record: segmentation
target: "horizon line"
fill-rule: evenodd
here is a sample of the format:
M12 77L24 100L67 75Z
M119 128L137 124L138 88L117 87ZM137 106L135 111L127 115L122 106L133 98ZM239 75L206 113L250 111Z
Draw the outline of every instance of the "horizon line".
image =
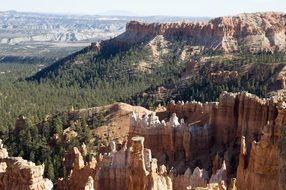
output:
M182 15L142 15L134 13L134 15L132 15L108 14L105 15L106 12L113 11L117 11L128 12L132 13L132 12L124 10L108 10L104 12L100 13L90 14L92 13L80 13L72 12L74 13L68 12L58 12L32 11L22 11L10 9L11 10L1 10L1 8L0 7L0 12L11 12L31 14L41 14L60 15L80 16L104 16L111 17L109 16L128 17L171 17L190 18L215 18L229 16L237 16L241 14L246 14L265 13L278 13L285 14L285 12L279 11L261 11L247 12L243 12L235 14L224 15L218 16L194 16L188 15L190 16Z

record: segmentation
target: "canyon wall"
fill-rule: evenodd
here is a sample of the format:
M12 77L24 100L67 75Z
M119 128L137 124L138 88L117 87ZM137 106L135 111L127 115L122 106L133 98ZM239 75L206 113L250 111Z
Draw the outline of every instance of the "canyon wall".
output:
M198 48L204 52L208 51L225 52L227 53L232 52L240 52L279 51L285 51L286 43L286 18L285 14L272 12L265 13L258 13L242 14L235 16L220 17L213 19L208 22L192 23L143 23L135 21L129 22L126 27L126 32L110 41L118 46L122 45L147 43L155 37L158 36L162 36L168 40L178 40L182 39L187 41L187 44L191 46L195 49Z
M254 95L247 93L231 93L223 92L219 98L219 102L210 103L190 102L186 103L170 104L167 107L167 114L176 113L179 118L184 118L189 124L196 123L207 124L214 130L213 140L215 144L223 145L227 145L236 138L239 142L240 137L245 135L247 144L250 145L254 139L258 139L264 126L270 122L275 121L278 116L283 118L283 114L279 116L279 109L284 110L280 107L278 110L277 106L280 100L272 99L261 99ZM279 121L276 126L276 130L283 125L283 121Z
M225 162L227 175L226 184L230 184L232 177L237 177L237 189L278 189L277 185L279 180L278 143L280 138L281 130L285 123L286 110L286 106L279 98L265 99L261 99L254 95L247 93L229 93L223 92L217 103L183 102L169 104L165 113L157 114L164 119L176 112L175 121L174 114L168 122L162 121L151 115L147 118L135 118L133 122L133 126L130 130L129 136L138 135L145 137L145 146L151 149L154 156L163 164L171 165L177 169L175 171L178 176L184 174L184 169L190 167L192 170L199 166L207 171L208 175L207 181L221 167L223 162ZM182 182L177 183L173 181L175 190L181 188L176 188L176 184L182 184ZM180 117L182 122L178 122Z
M281 180L286 176L283 175L285 171L284 162L283 151L279 150L279 145L283 144L285 140L282 132L285 127L286 106L284 102L278 107L274 117L269 117L271 118L263 128L260 132L260 136L257 140L256 137L249 146L245 141L244 135L241 140L240 162L237 171L237 185L239 189L246 189L244 188L261 190L268 189L278 189L285 190L285 181Z

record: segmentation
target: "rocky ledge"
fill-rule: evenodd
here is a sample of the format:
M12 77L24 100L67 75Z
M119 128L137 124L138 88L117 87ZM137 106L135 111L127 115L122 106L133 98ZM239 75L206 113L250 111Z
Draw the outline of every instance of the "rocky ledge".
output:
M190 50L205 52L224 52L228 53L237 52L275 52L285 51L286 43L286 15L282 13L270 12L264 13L256 13L242 14L235 16L220 17L213 19L208 22L188 23L145 23L134 21L129 22L126 27L126 32L110 41L114 44L121 47L123 46L148 43L158 36L163 36L164 40L171 41L182 40L189 46L191 46Z
M0 189L3 190L40 190L51 190L53 187L53 183L49 179L43 178L44 170L44 165L36 165L32 162L25 160L20 157L9 157L7 150L3 146L2 141L0 141Z

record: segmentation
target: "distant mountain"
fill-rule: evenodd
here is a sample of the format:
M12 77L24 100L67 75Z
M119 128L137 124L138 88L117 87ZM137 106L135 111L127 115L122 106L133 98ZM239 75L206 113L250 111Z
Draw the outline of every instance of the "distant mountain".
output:
M94 41L107 39L114 37L123 32L124 32L126 23L132 20L138 20L146 22L175 22L185 20L195 20L198 18L172 17L155 16L149 17L141 17L131 12L114 10L103 13L100 15L70 15L58 14L36 13L31 13L12 11L0 12L0 44L8 44L12 45L21 43L32 42L55 42L59 43L64 42L78 42L85 41L94 42Z
M134 16L132 17L137 16L139 15L130 11L118 10L111 10L101 13L99 13L99 15L106 16Z
M51 14L25 13L13 11L9 11L7 12L0 12L0 44L10 44L10 45L28 42L66 42L93 41L107 39L113 37L124 31L124 28L127 21L123 17L122 19L106 18L103 19L99 16L93 16L65 15Z

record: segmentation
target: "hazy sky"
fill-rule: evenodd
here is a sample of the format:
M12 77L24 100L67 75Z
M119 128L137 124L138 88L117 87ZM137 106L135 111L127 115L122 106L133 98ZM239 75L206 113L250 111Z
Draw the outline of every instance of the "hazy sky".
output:
M117 10L130 11L139 15L148 15L193 16L218 16L231 15L244 12L275 11L286 12L286 0L139 0L68 0L0 0L0 10L2 11L6 10L27 11L35 12L58 13L92 14L97 14L111 10Z

